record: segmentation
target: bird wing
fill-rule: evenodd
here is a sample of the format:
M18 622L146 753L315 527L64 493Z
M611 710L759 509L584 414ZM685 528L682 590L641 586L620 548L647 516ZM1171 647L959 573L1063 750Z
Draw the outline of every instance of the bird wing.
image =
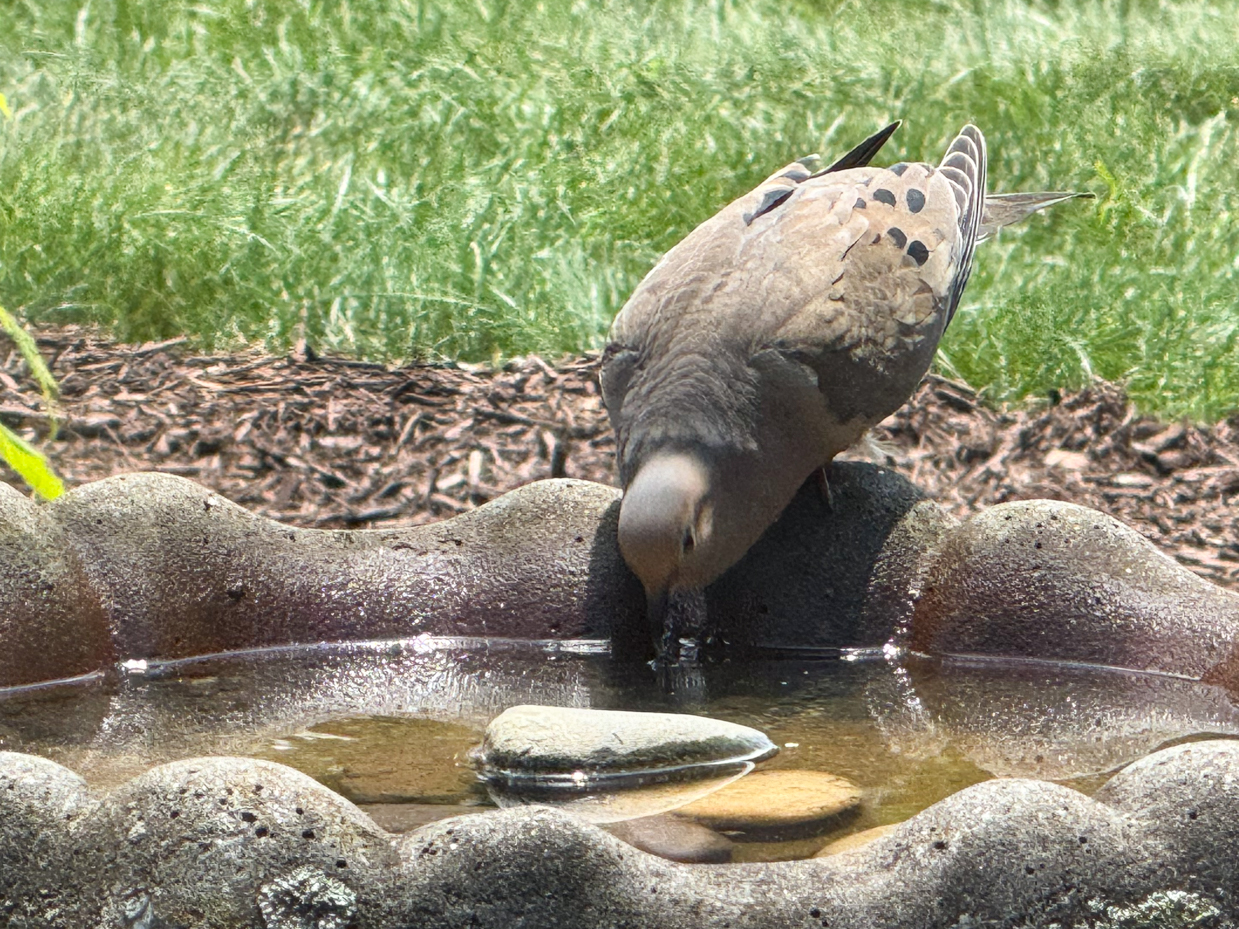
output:
M651 297L662 296L661 280L686 271L688 262L676 260L692 240L702 238L703 229L717 242L727 237L721 233L719 220L724 214L736 212L737 206L741 204L748 208L741 214L745 226L749 226L754 218L777 207L802 183L810 179L845 170L866 166L900 126L902 121L895 121L869 137L826 168L814 171L819 156L811 155L791 163L773 174L747 195L732 203L719 214L704 223L658 262L622 309L613 324L608 349L609 357L630 348L639 330L660 314L650 309L651 305L664 302ZM683 303L695 292L693 287L678 288L677 303ZM693 249L697 265L709 264L700 260L700 249ZM737 231L733 222L731 232Z
M940 165L904 164L890 168L856 167L812 173L802 163L791 164L705 222L672 248L641 282L614 322L601 376L605 404L621 432L641 420L665 425L679 418L735 420L750 399L742 390L750 361L770 349L814 370L821 391L828 391L823 372L839 377L840 360L862 363L877 373L908 371L907 351L933 347L957 305L970 271L981 218L985 184L985 143L979 131L968 125L952 143ZM869 139L840 162L869 157L876 150Z
M898 363L901 352L929 337L936 341L956 309L970 273L983 210L985 175L985 143L979 131L968 125L952 143L940 165L900 164L888 169L853 169L811 178L763 212L762 207L778 196L778 179L771 179L770 190L753 192L758 205L753 222L765 222L769 229L752 240L745 265L768 269L771 278L761 303L768 346L794 353L817 369L843 351L880 369L888 362Z
M701 248L690 248L694 239L708 238L713 245L725 245L710 251L725 256L731 251L719 220L724 213L734 213L742 200L746 208L741 214L744 227L750 226L754 218L778 207L802 183L812 178L868 165L871 160L900 126L902 121L895 121L869 137L826 168L814 171L820 157L812 155L791 163L773 174L754 190L699 227L686 240L666 254L649 273L615 319L603 358L600 380L604 403L616 422L633 376L642 359L639 345L649 345L651 332L675 330L674 320L699 296L713 257L702 258ZM691 250L694 261L680 260ZM738 229L732 221L728 230L734 234ZM712 227L706 237L701 234L705 227ZM675 282L671 288L663 286L669 280Z
M868 138L828 167L817 172L814 176L832 173L853 168L867 166L885 143L901 125L901 121L897 120Z

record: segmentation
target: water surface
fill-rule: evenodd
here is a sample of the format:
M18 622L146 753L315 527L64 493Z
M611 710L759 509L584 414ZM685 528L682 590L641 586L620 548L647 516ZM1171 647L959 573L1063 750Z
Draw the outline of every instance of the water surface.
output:
M690 685L668 694L650 667L615 664L602 641L541 643L420 637L401 641L272 649L166 663L134 664L76 682L0 691L0 749L40 754L78 771L98 790L106 790L159 763L206 754L249 754L296 766L365 807L390 828L408 827L490 803L465 757L491 717L521 703L698 713L759 728L782 748L762 769L814 769L849 778L863 789L861 810L826 833L784 841L743 841L738 850L740 861L804 856L843 834L907 818L959 789L990 777L1039 777L1091 792L1119 767L1164 745L1192 738L1239 735L1239 712L1225 690L1182 678L1041 662L933 660L877 651L830 657L748 657L707 665Z

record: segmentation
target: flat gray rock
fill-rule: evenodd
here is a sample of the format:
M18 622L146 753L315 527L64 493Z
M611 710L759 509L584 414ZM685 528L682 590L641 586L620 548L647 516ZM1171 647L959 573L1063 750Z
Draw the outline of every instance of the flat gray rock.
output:
M541 706L517 706L504 711L488 725L478 758L480 774L490 779L507 780L538 777L539 781L559 777L570 787L576 771L595 776L617 776L637 773L697 769L704 773L721 765L760 761L777 753L777 747L760 731L733 723L689 714L632 712Z

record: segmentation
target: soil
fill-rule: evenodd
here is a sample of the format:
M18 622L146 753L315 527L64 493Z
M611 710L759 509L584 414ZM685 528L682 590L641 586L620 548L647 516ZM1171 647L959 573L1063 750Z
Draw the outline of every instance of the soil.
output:
M189 477L264 516L313 528L375 528L422 524L464 512L528 481L559 475L615 484L614 443L597 386L598 355L567 358L553 364L533 356L513 360L499 370L467 365L398 368L317 355L304 344L287 357L254 353L195 355L184 339L138 345L117 344L88 329L68 327L36 332L39 348L62 386L58 431L51 437L51 418L14 345L0 340L0 420L43 448L69 486L127 471L157 470ZM1239 414L1212 426L1162 422L1136 412L1119 386L1103 382L1049 401L1008 409L987 405L967 386L930 375L905 407L874 430L869 451L846 456L874 458L902 473L961 520L987 506L1018 499L1055 498L1090 506L1123 520L1196 573L1239 590ZM0 479L21 487L20 479L0 464Z

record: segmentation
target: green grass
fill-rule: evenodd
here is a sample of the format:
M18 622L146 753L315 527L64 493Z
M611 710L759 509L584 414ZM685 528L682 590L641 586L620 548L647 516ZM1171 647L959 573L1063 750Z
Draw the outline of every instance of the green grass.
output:
M962 311L943 343L941 365L1001 400L1080 384L1093 374L1124 381L1147 410L1209 419L1239 408L1239 5L1198 2L868 2L640 0L366 0L207 0L180 2L14 0L0 7L0 85L14 116L0 125L0 299L34 321L94 320L133 340L192 333L207 347L257 341L282 348L303 329L316 347L384 360L451 357L478 361L530 350L553 354L600 344L611 317L657 256L708 215L795 156L841 151L891 118L906 120L886 156L935 159L961 123L974 119L990 138L992 188L1090 188L1100 201L1069 204L984 247Z
M0 421L0 461L14 471L38 494L45 499L54 499L64 492L64 485L42 453ZM45 410L51 414L51 438L55 437L58 424L58 385L40 354L34 338L21 327L13 316L0 305L0 330L17 348L42 395ZM0 116L7 116L7 104L0 94Z

